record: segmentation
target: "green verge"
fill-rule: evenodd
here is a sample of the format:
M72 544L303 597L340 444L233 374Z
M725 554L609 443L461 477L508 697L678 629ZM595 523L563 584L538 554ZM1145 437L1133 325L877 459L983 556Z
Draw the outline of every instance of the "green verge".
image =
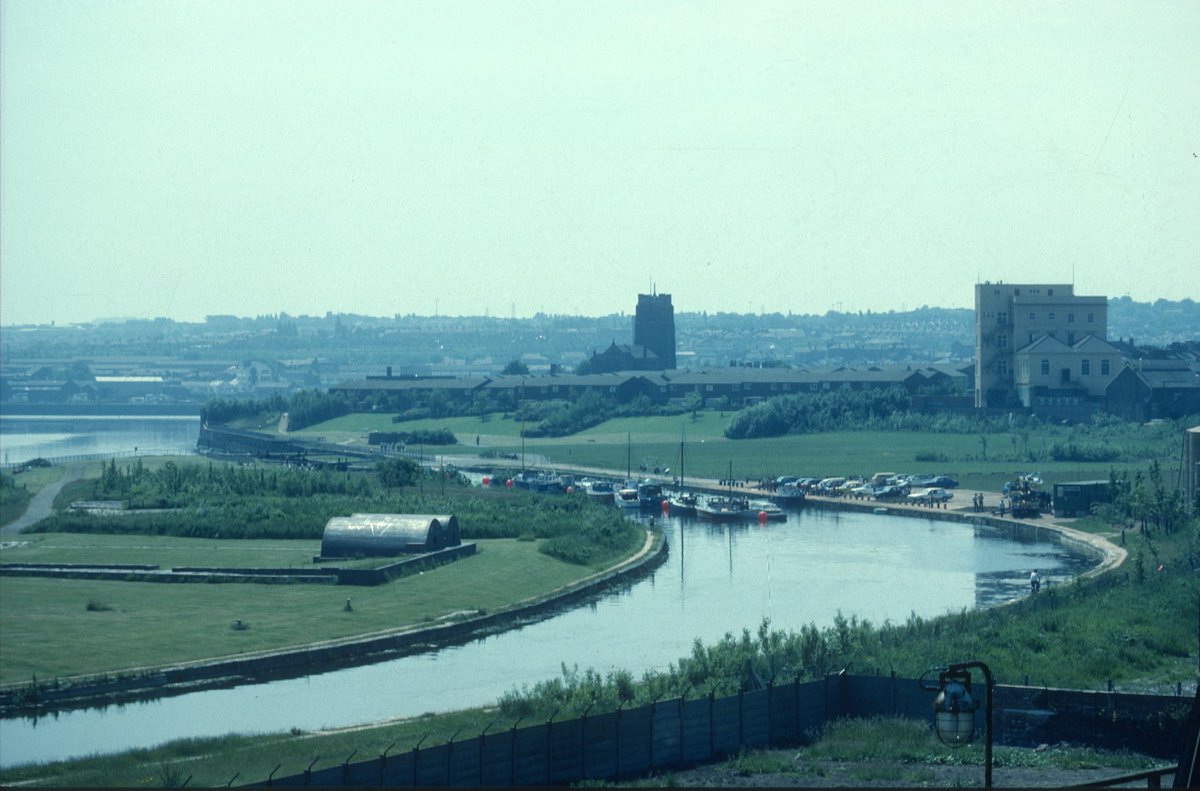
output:
M0 619L5 637L0 643L0 683L108 672L298 646L314 642L440 622L465 612L495 611L575 582L595 572L593 568L564 562L538 551L538 542L513 539L479 540L477 553L426 573L401 578L385 585L365 588L306 584L173 584L0 576ZM225 542L138 536L43 534L26 545L3 550L4 562L93 559L86 562L159 563L166 567L183 557L189 565L298 565L319 551L319 542ZM248 629L230 628L239 618ZM344 610L349 596L353 610Z

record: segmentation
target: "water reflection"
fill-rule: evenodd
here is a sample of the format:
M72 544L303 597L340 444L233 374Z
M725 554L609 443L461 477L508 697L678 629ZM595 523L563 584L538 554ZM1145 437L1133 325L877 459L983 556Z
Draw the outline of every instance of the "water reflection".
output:
M301 678L198 692L119 708L69 712L36 723L26 719L0 720L0 761L3 765L149 746L176 738L220 735L231 730L249 733L338 727L493 703L508 690L558 676L562 664L600 672L661 670L690 652L695 638L712 644L726 634L755 629L765 616L778 628L795 630L810 623L829 627L838 613L877 623L905 621L911 613L925 618L1023 595L1031 567L1050 579L1070 577L1090 565L1055 543L1011 539L996 529L936 520L814 509L790 514L787 522L719 524L656 515L671 548L667 561L645 580L600 594L589 604L504 633L428 653Z

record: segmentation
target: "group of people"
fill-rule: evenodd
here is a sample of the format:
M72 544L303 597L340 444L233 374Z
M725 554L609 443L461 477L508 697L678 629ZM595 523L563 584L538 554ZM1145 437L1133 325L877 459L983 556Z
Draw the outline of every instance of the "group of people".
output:
M976 492L972 498L972 506L975 511L979 511L983 510L984 504L984 496L982 492Z

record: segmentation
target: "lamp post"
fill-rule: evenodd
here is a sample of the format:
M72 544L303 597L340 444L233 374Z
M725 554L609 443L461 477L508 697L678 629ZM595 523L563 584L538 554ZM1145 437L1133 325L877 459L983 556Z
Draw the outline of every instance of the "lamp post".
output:
M933 702L935 729L939 739L948 746L955 747L963 746L971 742L974 736L975 714L979 707L979 701L971 692L971 669L979 669L984 677L984 758L985 770L984 787L992 788L992 722L993 702L992 698L993 678L987 665L977 660L953 664L939 672L937 694Z

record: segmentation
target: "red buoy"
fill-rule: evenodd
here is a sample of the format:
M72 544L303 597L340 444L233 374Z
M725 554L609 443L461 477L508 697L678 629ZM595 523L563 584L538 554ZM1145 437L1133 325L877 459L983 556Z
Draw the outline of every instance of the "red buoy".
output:
M764 524L767 520L767 515L765 511L759 511L757 514L757 522L760 524Z

